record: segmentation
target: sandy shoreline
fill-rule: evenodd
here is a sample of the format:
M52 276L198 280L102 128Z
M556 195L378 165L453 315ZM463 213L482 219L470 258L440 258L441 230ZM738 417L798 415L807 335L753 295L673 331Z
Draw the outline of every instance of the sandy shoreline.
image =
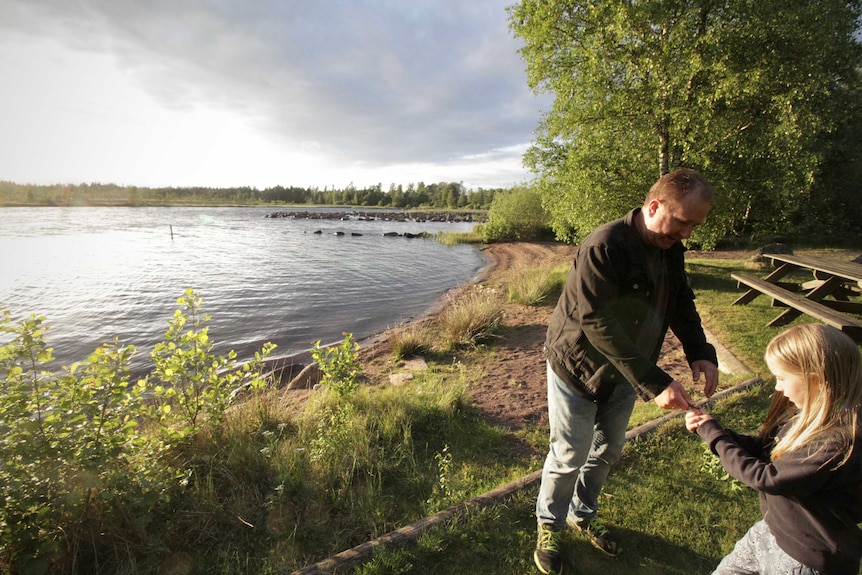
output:
M470 372L475 374L471 394L478 409L495 422L513 428L521 427L529 422L541 422L546 412L544 360L542 349L547 321L556 301L536 306L513 304L507 301L508 280L512 270L570 264L577 247L553 242L506 242L482 247L487 263L472 280L447 291L424 313L408 322L360 340L360 359L367 384L386 385L392 376L410 369L402 362L395 361L392 355L393 335L409 326L433 323L449 301L470 290L480 288L501 298L504 316L501 334L488 346L488 353L473 354L469 360L478 364L468 366ZM313 365L308 367L302 377L295 377L300 372L293 372L294 384L284 387L291 402L304 400L318 376ZM454 351L450 360L469 361Z
M488 262L473 280L447 291L426 312L406 323L360 340L360 360L367 383L374 385L388 385L391 377L408 372L413 368L404 362L395 361L392 354L393 336L400 330L412 325L433 323L450 300L470 290L480 288L499 298L502 304L504 318L499 336L477 353L450 353L446 361L459 361L472 373L470 391L473 404L482 414L494 423L513 430L546 423L547 415L545 358L542 350L547 324L556 302L547 301L533 307L507 302L508 284L513 270L542 267L569 266L578 250L576 246L552 242L507 242L487 245L482 248ZM690 370L677 340L671 334L666 340L659 365L675 378L684 381L690 380ZM291 401L304 399L308 392L306 388L315 382L313 369L308 378L293 387Z
M362 350L372 350L381 345L391 348L391 344L388 340L401 330L413 325L432 321L444 308L447 303L464 291L487 280L489 276L498 269L497 260L492 253L497 250L491 250L486 246L481 248L485 261L484 265L467 281L444 291L422 312L406 321L402 322L383 331L363 336L355 340ZM301 389L315 384L313 380L294 381L291 386L291 381L313 362L311 350L288 355L273 357L266 361L267 370L271 371L279 381L280 386L292 389ZM344 330L351 334L349 329Z

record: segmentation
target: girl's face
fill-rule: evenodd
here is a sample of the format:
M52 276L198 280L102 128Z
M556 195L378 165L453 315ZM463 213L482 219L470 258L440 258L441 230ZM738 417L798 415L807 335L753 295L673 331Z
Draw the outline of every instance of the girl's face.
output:
M808 392L808 383L803 375L795 372L790 372L773 362L767 361L767 365L776 379L775 389L781 393L798 408L802 408L805 403ZM812 387L816 382L812 380Z

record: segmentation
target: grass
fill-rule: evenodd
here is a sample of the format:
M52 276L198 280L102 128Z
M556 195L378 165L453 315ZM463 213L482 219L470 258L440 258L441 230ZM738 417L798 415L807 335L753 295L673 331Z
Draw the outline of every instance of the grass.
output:
M735 492L728 483L701 471L703 453L698 440L684 429L681 420L674 420L646 437L629 443L622 459L610 476L601 500L603 518L621 537L625 550L619 558L609 558L592 548L583 537L568 531L564 537L565 571L577 573L601 573L606 575L667 574L693 575L710 573L734 543L760 516L754 491ZM510 499L491 508L469 514L462 522L425 534L413 548L378 552L372 561L353 572L367 575L377 575L401 573L455 574L481 571L504 575L534 573L531 555L535 542L535 519L533 513L538 484L517 493ZM712 413L733 429L754 431L772 396L767 385L733 396L715 406Z
M393 335L393 357L397 360L401 360L416 356L425 355L433 351L434 347L434 339L429 329L417 323L412 323L404 326Z
M468 373L462 364L432 368L401 387L360 387L347 399L325 390L314 395L301 411L284 406L276 393L236 407L222 433L200 437L188 449L196 455L184 501L162 527L167 530L163 543L170 549L180 549L193 567L188 573L286 573L307 565L494 488L499 480L508 481L529 472L528 467L507 451L508 440L504 431L489 425L470 408L467 396Z
M492 338L502 322L502 305L498 298L491 291L480 289L473 289L468 292L450 300L445 306L440 316L438 329L444 349L456 349L466 347L473 347Z
M517 269L511 271L508 283L508 298L510 302L532 306L547 302L558 296L562 289L570 265L566 264L561 266L556 266L549 270L542 267Z
M450 246L460 244L478 244L483 243L483 239L480 233L474 230L470 232L437 232L435 239L440 243Z
M716 475L714 462L705 455L701 442L685 430L680 417L660 427L657 431L626 446L622 460L613 470L602 496L602 517L623 538L625 551L618 559L606 558L575 533L566 533L564 540L567 572L614 574L709 574L739 538L760 516L756 494ZM352 572L364 574L492 572L502 574L536 573L530 556L535 543L534 505L538 487L537 483L492 508L469 513L463 520L424 534L414 547L379 551L370 562ZM782 329L765 327L777 312L763 296L744 306L731 305L741 292L729 273L748 269L744 260L691 260L688 268L705 326L757 374L769 374L761 356L767 343ZM773 392L770 382L730 396L710 407L711 412L728 427L752 434L764 416ZM630 428L667 413L650 403L639 402L630 423ZM520 436L542 452L546 447L547 429L526 429ZM721 389L735 385L752 376L747 375L734 378L722 377ZM523 276L542 276L541 270L531 270ZM811 322L810 318L801 317L793 323ZM540 468L541 460L532 462L533 470ZM518 294L531 291L517 286ZM528 285L543 283L529 278ZM546 278L554 272L546 269Z
M734 300L743 293L729 274L734 272L751 271L743 260L704 260L691 260L688 265L689 275L697 297L697 303L704 325L727 347L731 350L747 365L759 373L767 373L762 355L768 342L785 328L774 328L765 325L780 312L772 306L770 298L763 296L758 297L746 305L732 305ZM814 321L809 317L804 315L789 324L793 325Z
M445 305L442 312L433 324L428 325L416 323L405 326L393 334L393 359L402 360L413 356L447 352L462 349L475 349L478 345L488 342L495 337L503 319L503 307L496 295L491 291L479 288L457 296L451 296Z
M401 386L361 386L346 397L324 390L313 393L301 408L285 402L277 392L258 396L231 409L223 427L201 435L187 446L191 461L182 490L174 495L170 511L141 524L139 541L110 532L116 539L114 556L99 558L101 568L90 573L289 573L541 469L541 457L513 449L513 443L527 444L540 454L547 450L547 426L533 426L513 434L488 423L470 408L471 383L483 378L482 364L495 355L494 332L500 325L502 306L498 296L485 290L472 290L448 305L437 325L402 330L396 353L405 356L430 348L429 367ZM602 497L602 518L622 536L625 552L617 559L608 559L573 532L565 535L567 571L599 574L708 574L733 544L759 517L755 492L736 490L705 467L701 442L684 430L680 418L639 440L628 443L622 460L613 470ZM413 547L377 550L372 560L352 572L368 574L494 572L495 574L535 573L530 554L535 543L534 505L537 483L484 510L471 510L461 520L427 531ZM740 292L730 272L744 269L744 261L696 260L688 264L704 325L757 373L767 373L761 357L766 344L779 330L764 326L776 313L765 297L744 306L731 306ZM710 409L725 424L739 431L754 431L771 396L770 384L723 399ZM565 270L547 268L543 281L529 280L551 291L537 301L546 305L561 288ZM638 402L630 424L632 427L667 413L650 403ZM722 389L742 381L722 378ZM522 275L542 277L542 270L529 270Z

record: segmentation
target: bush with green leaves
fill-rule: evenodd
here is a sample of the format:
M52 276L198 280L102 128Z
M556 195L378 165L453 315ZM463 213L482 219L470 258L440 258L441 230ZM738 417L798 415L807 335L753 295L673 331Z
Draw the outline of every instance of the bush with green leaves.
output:
M232 350L225 356L213 356L214 343L209 337L207 323L211 318L201 310L202 298L189 288L176 302L180 308L175 311L163 341L156 344L151 354L154 368L150 375L138 382L138 386L146 389L151 396L150 415L161 424L161 429L176 441L198 431L204 421L211 425L220 423L226 409L242 391L259 389L267 385L259 367L276 346L267 342L251 362L238 367L236 363L236 353Z
M352 338L352 334L344 333L344 338L338 346L322 347L319 341L315 342L312 352L312 357L318 364L322 373L321 384L335 391L339 396L344 397L351 395L357 386L357 379L362 370L358 354L360 347Z
M554 238L550 226L550 217L543 205L539 194L533 187L516 187L509 191L496 194L489 209L487 222L481 227L481 233L485 242L506 241L531 241L549 239Z
M260 363L273 347L268 344L252 363L237 368L232 353L227 359L213 356L200 313L200 298L190 290L177 302L186 308L173 316L164 342L152 353L157 366L151 376L133 383L128 366L136 348L113 343L100 346L88 358L56 373L47 368L54 358L45 338L45 318L34 315L14 323L8 310L1 312L0 329L4 343L0 348L0 376L4 381L4 393L0 395L0 483L5 491L0 506L0 571L38 574L85 572L89 563L111 570L111 561L133 563L134 549L158 544L159 534L152 529L153 520L182 486L188 471L176 448L205 424L218 424L231 401L242 388L258 389L264 385Z

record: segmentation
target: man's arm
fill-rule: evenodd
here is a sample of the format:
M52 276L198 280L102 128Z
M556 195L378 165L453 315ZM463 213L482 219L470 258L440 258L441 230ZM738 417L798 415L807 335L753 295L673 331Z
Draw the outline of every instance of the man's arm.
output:
M669 255L673 258L671 264L672 268L671 276L676 282L675 291L677 295L675 299L675 307L671 310L669 323L671 331L675 334L682 344L686 358L690 365L692 374L692 381L698 381L704 376L704 392L707 397L711 397L717 389L718 383L718 363L717 356L714 346L707 341L702 325L700 316L695 305L695 295L689 284L688 276L685 271L684 249Z

